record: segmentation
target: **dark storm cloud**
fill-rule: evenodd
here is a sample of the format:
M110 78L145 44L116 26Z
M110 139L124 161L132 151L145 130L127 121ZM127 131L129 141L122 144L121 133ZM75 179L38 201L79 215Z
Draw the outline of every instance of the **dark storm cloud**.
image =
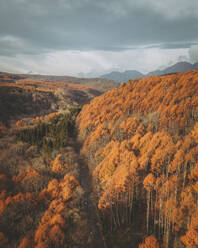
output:
M190 42L198 40L198 35L197 14L189 4L175 13L171 8L168 13L167 8L171 7L171 2L167 0L167 4L155 4L156 1L152 0L126 1L109 1L79 0L74 1L62 0L33 0L7 0L0 3L0 54L8 55L20 53L35 53L50 50L108 50L113 51L126 49L141 46L146 46L152 44L162 44L166 47L174 46L180 48L182 41L184 47L190 46ZM9 42L6 45L6 37ZM185 6L185 1L181 1ZM16 45L14 41L16 38Z
M159 48L164 49L183 49L181 48L185 49L189 48L194 45L197 45L198 43L190 42L185 42L179 43L181 42L173 43L169 42L171 43L165 43L161 45L159 45Z
M198 1L196 0L121 0L0 0L0 70L24 72L32 71L36 73L63 75L76 75L80 72L96 75L102 74L115 70L121 70L135 69L145 72L183 60L194 62L198 60Z

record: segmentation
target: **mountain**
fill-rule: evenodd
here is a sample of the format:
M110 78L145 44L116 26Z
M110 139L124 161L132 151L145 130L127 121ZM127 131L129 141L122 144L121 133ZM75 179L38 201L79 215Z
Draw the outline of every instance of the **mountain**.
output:
M101 78L104 78L118 82L126 82L131 79L134 78L141 78L145 76L141 73L135 70L128 70L124 72L120 72L114 71L108 74L102 75Z
M162 75L174 73L183 72L191 70L198 70L198 63L193 64L186 62L179 62L163 70L159 70L153 71L145 75L146 77L154 75Z
M162 70L158 70L152 71L147 74L143 74L135 70L131 70L123 72L118 72L114 71L108 74L102 75L101 78L105 78L118 82L126 82L131 79L147 77L155 75L162 75L174 73L183 72L191 70L198 70L198 63L193 64L186 62L179 62L175 64Z

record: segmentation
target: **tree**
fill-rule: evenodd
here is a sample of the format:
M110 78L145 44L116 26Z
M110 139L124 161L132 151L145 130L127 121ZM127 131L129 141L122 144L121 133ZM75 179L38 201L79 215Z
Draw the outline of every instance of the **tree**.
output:
M159 248L159 245L156 239L152 234L151 236L150 236L145 239L144 243L140 244L138 248Z
M28 237L24 237L22 241L20 243L18 247L19 248L28 248L32 247L32 242Z

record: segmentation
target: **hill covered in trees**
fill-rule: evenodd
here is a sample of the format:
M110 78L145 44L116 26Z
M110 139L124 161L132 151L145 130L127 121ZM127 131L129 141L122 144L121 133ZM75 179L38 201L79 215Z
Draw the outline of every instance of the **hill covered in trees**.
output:
M67 76L42 75L30 74L16 74L0 72L0 82L3 83L7 83L12 84L10 83L24 84L24 83L30 86L43 89L53 89L58 87L56 86L64 85L69 86L80 89L90 88L95 89L95 90L100 92L104 92L113 88L118 87L119 83L115 82L115 81L103 78L83 78Z
M163 76L153 76L148 78L133 80L92 100L89 105L84 106L77 119L83 154L87 157L93 181L93 191L97 198L97 205L100 217L103 223L103 232L109 247L133 247L146 248L169 247L179 248L183 247L192 248L198 247L198 92L198 71L193 71Z
M18 247L16 248L51 247L82 247L86 248L96 247L93 231L94 229L97 234L97 230L89 220L90 213L95 217L94 208L90 212L86 203L89 198L83 187L81 172L79 165L79 157L76 150L75 139L75 118L79 111L79 108L68 109L67 113L53 113L26 121L21 120L17 121L15 126L1 130L0 143L0 243L0 247L5 248Z
M42 116L55 112L65 110L69 107L76 106L81 106L90 101L94 97L102 94L102 92L93 87L86 85L82 85L69 82L65 81L63 79L58 77L58 81L55 81L56 77L52 78L55 80L53 81L48 80L51 78L50 75L40 79L37 79L35 75L32 79L29 75L24 75L4 73L0 73L0 125L9 125L16 122L18 120ZM62 79L63 81L59 81Z
M10 74L2 73L0 79L0 247L4 248L63 247L97 247L96 243L103 244L99 228L95 223L96 214L93 206L90 211L87 203L91 204L88 183L82 180L88 180L79 164L83 165L83 157L80 161L76 136L75 119L83 104L89 102L91 98L102 93L92 87L62 82L53 82L34 80ZM95 241L97 236L99 241Z
M9 80L19 80L19 82L4 82L0 88L1 100L0 110L1 115L0 134L0 247L7 248L57 248L61 247L78 248L162 248L198 248L198 93L198 72L191 71L182 73L163 76L152 76L148 78L132 80L95 98L81 109L82 101L77 104L68 104L68 91L64 91L61 87L62 82L55 83L36 81L31 85L27 79L6 78ZM92 88L85 86L78 86L78 90L83 91ZM20 109L15 114L16 107L21 105Z

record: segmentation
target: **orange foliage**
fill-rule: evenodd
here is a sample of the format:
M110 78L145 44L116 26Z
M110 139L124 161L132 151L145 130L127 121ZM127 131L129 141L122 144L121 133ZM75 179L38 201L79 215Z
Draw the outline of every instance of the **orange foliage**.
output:
M1 191L6 188L6 187L9 182L8 178L6 178L8 177L3 174L0 174L0 189Z
M100 126L96 127L96 131L95 129L94 135L88 137L85 143L85 146L89 146L89 145L94 143L94 142L98 140L102 137L104 136L104 137L108 135L110 132L108 128L106 127L104 126L106 125L98 125Z
M198 162L191 171L189 177L189 179L194 180L196 180L197 182L198 178Z
M159 123L161 127L169 127L174 130L177 126L182 127L186 124L182 122L182 118L186 119L191 115L193 115L194 111L198 106L198 100L195 93L198 89L198 85L197 83L198 73L195 71L191 72L185 72L180 74L176 74L164 76L151 76L153 77L129 81L125 86L118 89L114 89L91 101L90 105L86 105L83 109L78 118L78 123L81 130L91 125L95 127L102 123L109 120L118 119L125 113L147 113L156 111L160 113Z
M51 209L50 207L45 213L41 220L41 222L36 232L35 231L35 235L34 239L37 244L36 248L37 247L46 247L50 247L50 245L55 243L56 247L63 247L63 245L65 242L65 235L63 231L62 232L62 228L64 229L66 226L65 222L62 216L61 215L56 213L57 212L56 208ZM64 210L66 207L67 206L64 206ZM54 202L53 200L52 203Z
M71 199L74 192L76 188L79 184L75 177L70 175L71 174L66 174L64 178L59 182L55 179L49 182L48 186L44 193L46 197L48 196L52 200L48 208L42 218L38 228L35 233L34 240L37 245L35 247L51 247L52 243L56 247L65 247L66 242L65 237L65 230L67 226L63 213L67 207L67 201Z
M5 247L7 245L8 241L8 240L2 232L0 232L0 245L1 247Z
M137 128L140 121L139 120L137 117L132 117L134 118L129 117L124 121L122 122L120 126L124 131L124 133L126 138L130 137L135 134Z
M96 168L94 172L94 176L98 178L104 191L99 201L98 205L99 209L104 209L113 205L114 205L116 200L118 200L118 195L123 193L130 192L127 197L132 197L134 191L135 185L138 180L137 172L139 168L138 164L137 159L134 153L130 148L130 143L124 141L121 143L112 141L104 148L103 155L105 158ZM119 200L122 201L122 199Z
M61 196L65 202L66 201L69 200L72 196L72 194L75 189L79 184L75 177L70 175L71 174L66 174L63 180L61 181L60 185L61 189L62 187Z
M198 121L194 127L193 131L192 132L192 136L196 143L198 143Z
M19 248L30 248L32 245L32 241L27 237L25 237L21 242L18 247Z
M63 164L63 161L61 159L61 154L59 154L51 163L51 170L55 173L60 174L65 172L69 167L69 165L67 164Z
M150 236L145 239L145 242L139 245L139 248L159 248L159 245L156 239L153 235Z
M154 187L155 180L156 180L152 173L151 173L147 175L143 182L144 186L147 190L149 190Z
M183 235L181 238L182 242L186 245L187 248L194 248L198 247L198 209L195 214L192 218L189 228L187 232L184 237Z
M33 170L30 166L27 170L23 170L19 172L17 176L13 176L12 180L17 183L23 183L28 179L31 177L38 177L40 176L38 172L35 170Z
M36 123L43 121L49 121L54 118L58 117L60 114L59 112L54 112L43 116L39 116L32 119L33 122Z
M59 247L64 245L65 241L65 235L63 231L61 229L59 225L55 224L50 230L49 233L50 239L53 240L56 244L56 246L60 246Z
M4 210L6 206L5 200L1 199L0 202L0 212L1 214Z
M26 203L27 202L31 203L32 207L35 207L37 204L36 199L34 195L30 193L26 193L24 194L20 192L20 193L17 194L13 196L9 196L6 198L4 198L0 199L0 213L2 213L7 207L7 206L11 205L15 205L22 202Z
M7 134L7 128L4 126L0 126L0 135L4 135Z
M16 127L20 127L23 126L23 120L18 120L16 123Z
M115 228L120 226L121 216L129 214L127 208L131 209L133 201L142 202L146 205L147 232L150 228L159 231L159 238L163 243L163 247L170 247L171 238L176 237L177 241L182 232L188 229L192 217L198 208L198 125L197 121L198 115L198 74L197 70L183 73L161 76L155 76L130 81L125 85L107 92L101 96L93 99L89 105L85 105L77 118L77 123L81 137L84 137L83 151L88 158L93 169L93 176L97 186L95 187L98 194L98 207L106 218L110 216ZM151 237L139 247L160 247L157 243L150 246ZM188 241L182 240L186 245ZM142 206L142 212L146 211ZM122 213L123 209L127 211Z

